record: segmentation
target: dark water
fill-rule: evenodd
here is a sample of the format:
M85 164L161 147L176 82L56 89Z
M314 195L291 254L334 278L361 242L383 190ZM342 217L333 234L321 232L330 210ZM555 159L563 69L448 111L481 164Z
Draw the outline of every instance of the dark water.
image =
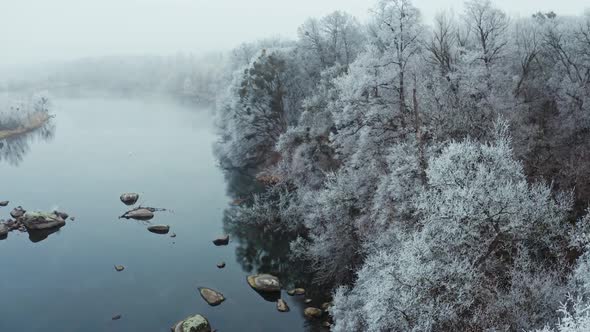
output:
M310 329L302 315L303 299L282 295L292 309L289 313L277 313L275 303L266 301L246 284L247 272L276 272L287 279L290 269L295 274L303 269L282 258L285 251L285 239L253 230L225 226L233 235L229 247L215 247L210 241L224 232L223 219L230 201L224 176L216 165L211 146L215 138L210 111L159 100L93 99L59 99L54 101L52 113L56 115L51 125L32 134L5 142L0 151L0 200L11 200L10 206L0 209L0 219L7 218L11 208L19 204L29 210L49 210L58 208L77 218L57 232L33 243L26 233L11 232L6 240L0 241L0 331L168 331L174 322L196 313L204 314L218 331L302 331ZM130 191L138 192L143 205L170 209L174 212L158 212L151 224L169 224L177 238L149 233L144 224L116 218L127 209L119 200L119 194ZM200 285L221 291L228 299L218 307L209 307L196 292ZM126 268L122 273L114 270L114 264L123 264ZM217 269L219 260L227 263L226 269ZM112 321L110 317L121 314L123 319Z

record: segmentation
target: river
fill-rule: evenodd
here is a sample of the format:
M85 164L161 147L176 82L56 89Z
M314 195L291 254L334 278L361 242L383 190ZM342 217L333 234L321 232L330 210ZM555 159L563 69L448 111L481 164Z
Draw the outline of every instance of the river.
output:
M303 318L303 298L282 295L292 309L287 313L278 313L275 303L267 301L247 285L246 276L261 269L273 269L276 264L257 264L252 261L274 262L282 260L272 256L271 249L256 248L256 244L273 241L272 236L261 239L242 238L249 235L260 236L256 231L241 231L233 234L229 246L215 247L211 241L224 233L223 219L230 200L224 175L217 165L211 149L215 138L210 110L162 99L81 98L54 100L51 113L55 115L50 125L44 129L5 143L0 150L0 200L10 200L10 205L0 209L0 219L6 219L11 209L19 204L30 211L60 209L77 218L45 239L30 239L27 233L11 232L5 240L0 241L0 331L100 332L168 331L173 323L195 313L205 315L217 331L302 331L314 329ZM177 237L149 233L144 223L117 218L128 209L118 199L123 192L139 192L141 205L170 209L157 213L151 224L168 224ZM213 288L225 294L226 302L211 308L197 293L200 286ZM219 270L215 264L224 260L228 266ZM125 271L115 272L115 264L125 265ZM120 320L110 319L116 315L122 315ZM302 267L286 267L296 270Z

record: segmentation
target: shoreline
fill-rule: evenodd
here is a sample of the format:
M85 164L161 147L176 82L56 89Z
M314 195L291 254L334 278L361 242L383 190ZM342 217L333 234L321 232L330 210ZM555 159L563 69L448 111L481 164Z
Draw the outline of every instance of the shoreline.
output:
M7 130L0 130L0 140L9 138L20 135L25 134L40 128L47 123L52 116L47 113L41 113L32 114L27 120L27 124L19 127L15 129Z

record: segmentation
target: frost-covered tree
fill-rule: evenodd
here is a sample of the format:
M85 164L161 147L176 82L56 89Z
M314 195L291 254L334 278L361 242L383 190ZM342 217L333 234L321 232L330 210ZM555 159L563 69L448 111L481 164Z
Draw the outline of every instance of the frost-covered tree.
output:
M293 95L294 91L290 89L289 64L285 52L278 50L262 50L253 62L241 71L237 71L227 93L228 96L220 112L221 131L223 135L217 146L222 165L229 168L238 167L254 167L267 161L274 150L274 146L280 136L287 128L289 121L297 117L298 107Z
M361 49L363 41L360 25L354 17L344 12L336 11L320 19L309 18L298 30L299 40L299 47L304 52L309 54L305 57L312 63L307 63L307 66L317 66L320 70L315 73L338 64L346 67L352 63Z
M218 146L222 164L240 167L261 164L267 191L253 199L253 204L236 210L245 223L292 234L291 254L307 262L317 282L327 289L336 288L332 313L337 331L521 331L555 327L561 314L561 329L584 319L583 311L572 310L571 304L558 311L568 292L572 292L572 269L583 267L586 218L577 220L590 199L590 151L588 106L590 17L561 17L552 12L513 20L487 0L468 1L462 15L439 14L431 28L421 24L419 12L409 0L378 0L366 25L361 28L353 18L340 12L305 22L298 30L298 41L266 47L244 46L234 55L234 80L219 113L222 137ZM277 77L271 69L256 77L247 75L273 62L263 57L271 54L284 61ZM257 122L263 114L286 115L269 122L276 131L257 128ZM273 77L281 78L282 90L260 89L257 80L276 82ZM506 125L495 124L500 117L510 124L510 135ZM282 94L283 108L272 101ZM258 110L253 117L247 110Z
M389 248L378 250L369 257L358 274L353 289L341 289L336 293L334 313L336 331L364 330L369 331L397 330L440 331L516 330L539 326L555 313L557 300L564 297L566 288L560 280L565 273L567 249L570 243L567 220L572 201L567 195L554 198L550 187L542 184L528 185L520 163L514 160L508 139L501 138L491 144L480 144L468 140L461 143L451 143L429 162L427 188L415 202L419 221L414 234L404 241L393 241Z

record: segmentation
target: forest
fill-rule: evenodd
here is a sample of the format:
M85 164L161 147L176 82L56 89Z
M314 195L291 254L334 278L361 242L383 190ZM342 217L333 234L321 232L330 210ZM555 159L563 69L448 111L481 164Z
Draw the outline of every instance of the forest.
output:
M264 189L230 212L238 222L293 235L289 245L290 256L304 264L332 298L333 331L590 331L590 215L587 210L590 199L590 11L576 16L563 16L558 12L532 12L526 17L511 17L489 0L469 0L461 13L441 12L428 26L410 0L376 0L365 23L340 10L321 18L310 18L300 25L296 40L273 38L242 44L227 58L216 102L218 139L214 147L220 166L227 171L244 170L266 185Z

